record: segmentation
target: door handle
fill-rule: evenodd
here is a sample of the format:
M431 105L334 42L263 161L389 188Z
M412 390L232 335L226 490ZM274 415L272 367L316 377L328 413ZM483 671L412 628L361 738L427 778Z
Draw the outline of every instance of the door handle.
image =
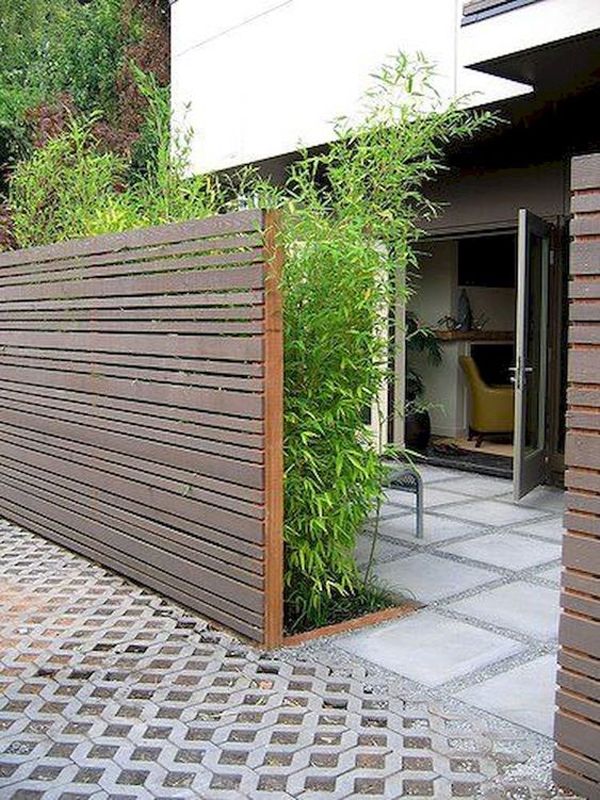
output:
M517 364L517 365L509 367L509 372L514 373L510 378L510 382L519 388L525 387L526 381L526 375L533 372L534 368L530 366L526 366Z

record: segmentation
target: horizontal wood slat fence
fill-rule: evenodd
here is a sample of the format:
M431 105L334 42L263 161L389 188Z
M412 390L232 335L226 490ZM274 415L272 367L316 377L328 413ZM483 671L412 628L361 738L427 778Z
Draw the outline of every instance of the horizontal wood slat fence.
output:
M279 280L283 259L275 244L276 214L248 211L189 222L0 254L0 515L129 576L202 613L206 617L256 641L275 645L282 632L282 337Z
M567 530L563 545L562 607L559 636L560 641L556 726L555 779L558 784L586 798L600 798L600 291L600 154L575 158L572 162L572 195L570 308L568 398L566 459L567 509L565 520Z

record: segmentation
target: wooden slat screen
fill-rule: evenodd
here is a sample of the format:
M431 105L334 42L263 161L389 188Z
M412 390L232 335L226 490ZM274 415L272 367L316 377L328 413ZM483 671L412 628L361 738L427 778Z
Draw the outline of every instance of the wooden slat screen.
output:
M281 315L277 274L282 262L274 243L275 216L254 210L183 223L0 254L0 515L148 585L251 639L274 644L281 637L281 430L282 426Z
M564 522L568 530L563 545L562 605L559 638L560 643L556 723L555 780L560 785L588 798L600 797L600 154L574 158L572 162L572 224L570 301L569 372L566 457L567 509Z

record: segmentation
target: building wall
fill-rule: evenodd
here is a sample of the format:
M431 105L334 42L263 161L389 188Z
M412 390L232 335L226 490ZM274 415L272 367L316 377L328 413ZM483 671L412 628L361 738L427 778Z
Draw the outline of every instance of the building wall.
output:
M478 231L488 228L516 228L519 208L526 208L539 216L550 220L569 213L568 162L551 162L542 164L496 169L477 170L471 169L456 170L436 180L428 189L429 198L440 204L441 211L437 218L424 225L432 235L447 235L453 233Z
M457 62L457 38L460 32L461 5L455 0L424 0L409 4L395 0L372 0L368 3L337 0L220 0L212 3L195 0L176 0L172 7L172 102L180 126L185 105L190 105L187 121L193 128L192 157L194 170L206 171L231 167L330 141L333 137L333 120L342 115L355 115L359 110L364 92L371 82L370 76L392 54L402 50L408 53L422 52L438 65L437 87L444 97L478 90L478 102L529 92L529 87L475 72L468 74Z
M461 26L462 8L461 0L421 0L417 3L380 0L366 2L337 0L222 0L202 3L197 0L174 0L172 7L172 100L178 127L183 124L185 106L189 106L186 124L193 126L192 157L194 171L209 171L261 160L296 150L300 145L313 146L331 141L335 117L356 114L371 75L391 53L422 51L438 68L437 86L443 97L471 94L469 102L476 105L530 92L531 87L469 69L474 62L580 33L600 25L597 0L543 0L471 25Z
M517 52L534 48L555 40L575 36L598 28L600 11L596 0L539 0L530 5L526 5L513 11L493 16L462 28L459 40L459 57L462 64L475 64L504 55L508 52Z
M525 208L551 221L569 212L568 165L562 161L545 164L481 171L470 170L454 171L433 184L430 190L430 197L441 204L441 212L437 218L425 225L433 240L421 243L420 270L411 282L414 293L408 305L426 325L436 329L441 318L447 315L456 317L460 290L457 274L457 248L455 236L466 235L496 229L516 229L519 208ZM430 405L433 433L440 436L461 437L466 433L468 416L465 381L458 360L459 356L470 352L469 345L463 342L445 342L443 346L444 359L441 365L432 365L424 362L418 367L426 387L425 401ZM467 291L475 316L483 313L488 317L487 330L513 331L515 326L515 290L469 286Z

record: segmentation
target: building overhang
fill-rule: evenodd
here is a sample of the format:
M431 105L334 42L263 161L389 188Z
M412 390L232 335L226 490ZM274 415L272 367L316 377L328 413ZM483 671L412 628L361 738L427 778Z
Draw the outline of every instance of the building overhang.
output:
M552 97L559 98L584 91L600 83L600 29L592 31L512 53L491 58L467 65L471 69L502 78L531 85L536 93L548 98Z

